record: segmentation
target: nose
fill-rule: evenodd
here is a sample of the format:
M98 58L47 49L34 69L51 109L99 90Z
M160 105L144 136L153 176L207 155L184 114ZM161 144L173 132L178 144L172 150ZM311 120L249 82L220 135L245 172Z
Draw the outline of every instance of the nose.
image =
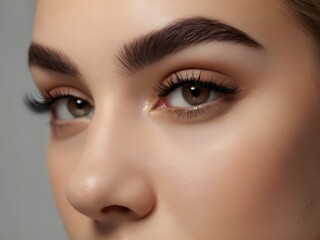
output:
M142 219L149 215L155 207L155 195L149 178L145 171L143 151L141 147L137 145L140 141L136 140L142 137L136 130L131 131L127 127L124 132L123 127L108 127L104 124L96 124L94 129L89 129L81 156L76 165L66 185L66 195L69 202L77 211L85 215L91 219L102 223L121 219L126 221Z

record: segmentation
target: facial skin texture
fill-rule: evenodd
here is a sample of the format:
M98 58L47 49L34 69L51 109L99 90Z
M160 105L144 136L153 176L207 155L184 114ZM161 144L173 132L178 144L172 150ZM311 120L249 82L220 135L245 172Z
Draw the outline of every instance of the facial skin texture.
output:
M235 240L315 240L320 238L320 107L319 76L316 72L317 57L313 55L311 40L296 23L288 9L275 0L174 0L121 0L115 1L93 0L39 0L36 5L33 42L64 54L78 69L81 76L76 77L50 70L33 63L30 67L34 79L41 93L46 97L47 91L63 91L85 99L94 106L94 113L88 117L76 119L65 124L52 125L47 156L49 174L55 199L63 222L70 239L79 240L109 239L116 240ZM140 37L163 28L178 21L196 17L218 20L244 32L263 47L259 48L246 46L230 41L213 41L188 47L135 71L124 68L117 57L125 45ZM170 74L183 70L185 74L198 74L200 68L204 76L219 73L223 76L219 81L239 88L240 92L230 101L217 99L209 103L218 105L215 109L199 119L177 115L165 108L154 108L159 99L153 89Z

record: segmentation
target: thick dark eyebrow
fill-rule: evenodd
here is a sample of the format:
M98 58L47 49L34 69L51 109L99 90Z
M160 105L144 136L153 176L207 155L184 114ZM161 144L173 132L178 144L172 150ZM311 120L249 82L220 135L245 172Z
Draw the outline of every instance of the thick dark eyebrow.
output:
M231 42L243 45L244 46L257 49L263 49L263 47L255 40L247 34L242 31L231 26L216 20L199 17L195 17L196 18L181 19L159 30L154 31L146 35L139 37L128 43L124 44L116 58L120 64L121 67L130 72L138 71L144 68L145 66L156 63L165 57L183 50L189 47L203 43L207 43L216 41L221 42Z
M46 47L40 44L32 42L29 48L29 56L28 63L29 61L29 66L36 66L49 70L64 74L69 75L75 78L80 78L81 76L80 72L77 67L67 55L57 50L51 49L53 48Z

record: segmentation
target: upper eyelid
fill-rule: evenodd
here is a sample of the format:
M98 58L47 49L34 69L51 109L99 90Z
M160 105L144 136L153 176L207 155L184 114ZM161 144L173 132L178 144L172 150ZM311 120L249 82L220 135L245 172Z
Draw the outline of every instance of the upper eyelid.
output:
M173 92L185 84L190 83L195 83L211 90L221 94L227 95L238 94L240 91L240 86L233 81L229 80L227 75L221 73L208 70L192 69L188 69L173 73L172 75L166 78L166 80L158 82L157 86L154 89L158 97L165 98L169 96ZM207 73L207 77L202 77L202 73L205 71ZM195 71L197 71L197 75L194 75ZM181 75L185 72L185 76ZM219 74L219 77L215 76ZM175 75L175 78L171 77Z
M195 68L189 68L183 69L183 68L175 71L173 71L164 78L164 81L173 77L180 77L180 79L183 75L183 73L185 73L187 77L192 77L196 78L200 76L195 75L195 72L198 72L198 75L200 75L204 78L213 78L213 76L219 76L224 77L228 76L228 75L216 70L209 69ZM208 74L209 73L211 74ZM208 76L209 75L211 76Z
M211 70L205 69L196 68L194 69L186 69L175 71L166 76L162 81L158 82L158 86L161 85L171 84L173 83L180 82L181 84L181 80L199 80L202 82L214 82L217 84L223 84L227 82L230 84L225 84L232 87L238 87L232 79L228 75L215 70ZM196 70L198 73L196 76L194 73ZM185 75L182 74L185 73Z
M91 106L94 106L94 103L92 99L86 94L79 90L75 88L67 87L57 87L59 88L46 89L45 91L48 97L49 96L59 98L68 97L72 97L81 99L88 102Z

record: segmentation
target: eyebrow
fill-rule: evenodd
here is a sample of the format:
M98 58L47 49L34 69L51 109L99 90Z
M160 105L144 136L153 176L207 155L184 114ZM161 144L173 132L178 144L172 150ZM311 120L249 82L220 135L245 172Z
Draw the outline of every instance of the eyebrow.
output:
M168 56L186 49L186 48L204 43L217 42L231 42L255 49L263 49L263 46L243 31L221 22L217 20L200 17L181 19L163 28L139 37L130 42L123 45L116 57L116 59L121 67L127 71L132 72L141 70L147 66L155 63ZM44 46L38 43L32 42L29 48L29 59L28 57L29 66L38 66L45 69L50 70L71 76L75 78L81 78L81 74L77 66L67 55L60 51L49 47Z
M33 42L29 48L28 58L29 66L38 66L45 69L50 70L64 74L69 75L75 78L80 78L81 76L80 72L78 68L74 62L65 54L60 51Z
M263 46L243 31L221 22L217 20L200 17L194 17L196 18L181 19L159 30L150 33L144 36L139 37L128 43L123 45L116 57L117 60L121 67L130 72L142 70L146 66L157 62L169 55L182 51L189 47L203 43L218 42L231 42L242 45L246 47L257 49L263 49Z

